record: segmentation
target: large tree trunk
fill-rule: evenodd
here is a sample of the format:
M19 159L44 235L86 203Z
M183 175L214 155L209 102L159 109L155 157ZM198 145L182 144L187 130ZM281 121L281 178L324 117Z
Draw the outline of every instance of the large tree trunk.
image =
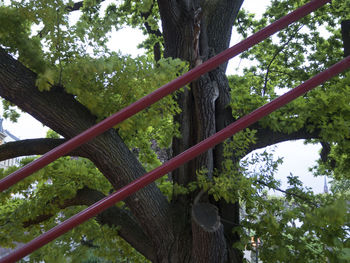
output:
M239 0L201 1L188 1L184 0L176 1L158 0L162 23L166 57L180 58L189 62L191 68L192 68L227 48L229 44L233 22L243 1ZM174 231L177 245L174 253L178 255L185 254L172 262L189 262L183 259L191 258L191 262L242 262L242 255L231 246L240 239L237 235L232 234L232 225L223 227L220 217L224 217L235 225L239 225L239 204L210 204L209 198L201 192L193 195L177 196L173 199L173 207L176 211L174 217L182 223L176 225L179 230ZM182 111L175 119L180 125L181 138L173 138L173 154L176 155L220 130L232 121L232 114L227 106L229 102L229 87L225 74L226 64L213 71L202 76L187 87L177 98ZM205 169L209 178L213 176L214 168L220 171L220 166L223 159L221 146L214 150L210 150L172 173L173 180L180 185L186 185L190 182L196 180L196 170ZM191 240L183 241L183 234ZM193 204L197 196L200 202ZM193 248L186 251L186 247Z

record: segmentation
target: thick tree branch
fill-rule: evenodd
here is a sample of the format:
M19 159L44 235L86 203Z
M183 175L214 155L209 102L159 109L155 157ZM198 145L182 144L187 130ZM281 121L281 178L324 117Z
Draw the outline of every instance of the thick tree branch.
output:
M73 137L91 127L96 123L96 117L94 116L72 96L59 89L53 89L49 91L40 92L35 85L36 79L36 74L26 68L0 48L0 96L11 102L50 128L68 139ZM80 147L79 150L92 161L113 186L116 190L145 174L145 170L136 158L126 146L115 130L111 129ZM169 204L165 197L156 186L154 183L150 185L134 194L125 200L126 204L145 231L152 239L155 245L160 247L169 246L164 240L171 242L169 227L170 222L168 218L169 208ZM155 230L158 234L154 235Z
M23 156L38 155L42 155L63 143L68 140L62 139L40 138L38 139L30 139L10 142L0 145L0 161L18 157ZM89 157L82 151L76 149L69 153L69 157L70 156Z
M128 211L117 207L118 206L113 206L97 215L96 219L101 225L105 224L109 226L119 227L119 236L125 240L133 247L141 253L147 258L151 260L155 258L153 249L147 236L137 222ZM78 190L74 198L66 200L62 203L57 199L51 202L61 209L63 209L71 206L84 205L89 206L105 197L104 194L96 190L85 187L85 188ZM23 222L23 227L26 228L33 225L38 224L56 215L54 214L42 214L34 219Z
M282 132L274 131L268 127L263 127L258 123L257 123L249 127L253 129L257 130L256 136L257 140L256 144L252 145L247 152L247 154L252 151L279 143L287 141L305 139L303 140L310 139L320 139L320 130L316 129L312 132L308 131L305 127L291 133L286 133Z
M326 163L328 161L328 157L331 151L331 144L327 142L321 142L322 149L320 155L322 162Z

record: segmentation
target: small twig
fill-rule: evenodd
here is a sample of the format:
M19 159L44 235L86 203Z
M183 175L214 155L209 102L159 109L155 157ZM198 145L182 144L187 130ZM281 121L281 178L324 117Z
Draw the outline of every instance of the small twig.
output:
M264 96L266 92L267 88L267 84L270 71L270 68L272 64L277 57L290 42L293 38L294 39L296 35L301 29L304 25L303 25L299 27L292 36L290 36L288 40L277 50L269 63L267 67L265 76L264 81L264 86L262 92L262 96Z
M306 199L302 196L298 194L294 193L288 192L277 187L273 187L260 180L255 180L256 182L269 188L283 193L287 195L289 195L300 199L316 207L316 208L319 207L318 204Z

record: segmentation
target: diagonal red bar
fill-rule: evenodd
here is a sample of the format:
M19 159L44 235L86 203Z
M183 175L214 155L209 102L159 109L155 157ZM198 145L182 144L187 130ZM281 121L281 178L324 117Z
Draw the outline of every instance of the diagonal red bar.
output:
M239 43L224 51L200 65L174 80L165 85L134 103L123 109L101 122L90 128L61 145L48 152L41 157L13 173L0 181L0 190L1 192L38 170L81 145L111 128L117 124L139 112L149 106L178 89L202 75L214 69L231 58L246 50L296 21L324 5L332 0L314 0L273 23Z
M173 158L164 164L141 177L107 197L103 199L43 234L7 256L0 260L0 263L9 263L14 262L22 258L51 241L92 217L103 211L109 207L122 200L166 174L172 171L188 161L192 159L230 137L239 131L245 128L302 95L350 67L350 55L346 58L297 87L276 99L245 116L208 138Z

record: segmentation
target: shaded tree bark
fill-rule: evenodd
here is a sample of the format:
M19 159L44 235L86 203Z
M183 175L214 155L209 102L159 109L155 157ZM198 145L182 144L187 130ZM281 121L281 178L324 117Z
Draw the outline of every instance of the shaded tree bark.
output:
M343 43L344 49L344 57L346 57L350 55L350 20L345 20L341 22L341 30Z

